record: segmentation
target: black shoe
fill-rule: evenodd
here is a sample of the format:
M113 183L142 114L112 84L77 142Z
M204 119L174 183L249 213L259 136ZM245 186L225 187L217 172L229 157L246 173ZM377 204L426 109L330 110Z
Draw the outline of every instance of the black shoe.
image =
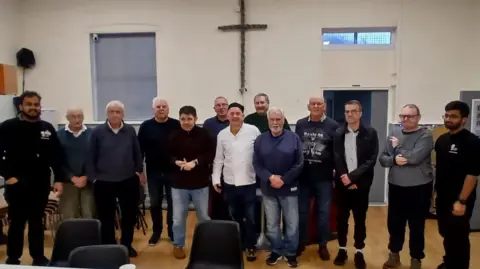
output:
M247 249L246 252L247 261L250 261L251 262L256 260L256 254L255 249Z
M320 246L318 250L319 257L324 261L326 261L330 260L330 254L326 246Z
M267 265L273 265L277 264L278 261L282 259L282 256L274 252L271 252L268 256L266 262Z
M286 256L285 259L289 267L293 267L294 268L298 266L298 263L296 258L298 257L294 256Z
M355 254L354 261L355 267L358 269L366 269L366 263L364 259L363 253L362 252L358 252Z
M344 249L340 249L335 259L334 260L334 264L338 266L345 265L346 262L348 258L347 251Z
M133 258L138 256L138 254L136 250L132 247L131 246L128 250L129 254L130 255L128 256Z
M44 256L37 258L35 258L33 259L32 266L47 266L49 264L49 260Z
M444 262L438 266L437 269L446 269L446 266Z
M161 233L158 233L154 232L149 240L148 244L151 246L152 246L156 245L159 241L161 236Z
M20 261L19 259L7 258L5 262L5 264L12 265L20 265Z

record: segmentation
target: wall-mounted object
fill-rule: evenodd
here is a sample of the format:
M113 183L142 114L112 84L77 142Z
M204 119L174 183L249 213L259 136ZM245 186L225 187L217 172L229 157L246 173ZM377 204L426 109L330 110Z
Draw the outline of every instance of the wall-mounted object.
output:
M18 86L17 81L17 67L13 65L0 64L0 95L16 95L17 93Z

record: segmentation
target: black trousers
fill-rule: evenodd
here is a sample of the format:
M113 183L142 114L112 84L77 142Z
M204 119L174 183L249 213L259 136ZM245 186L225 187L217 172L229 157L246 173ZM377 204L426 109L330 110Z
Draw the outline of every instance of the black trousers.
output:
M254 249L257 241L255 230L255 204L257 200L256 195L256 188L255 184L251 185L239 186L224 184L224 191L225 197L230 209L230 211L234 220L239 223L241 231L242 241L243 248L250 249Z
M431 202L433 183L410 187L405 187L389 184L388 226L388 230L390 235L389 244L390 251L397 253L402 250L405 239L406 225L408 224L410 232L409 246L410 252L410 256L415 259L423 259L425 256L424 252L425 240L424 232L425 230L425 222L429 214Z
M464 269L469 269L470 259L470 242L469 238L470 230L470 219L472 215L474 202L470 202L467 206L465 215L461 216L454 216L452 213L454 200L445 198L437 195L436 202L436 208L439 232L443 239L443 243L445 251L444 261L447 268Z
M8 211L10 222L8 231L7 248L7 256L11 259L20 259L23 253L25 224L28 222L28 235L29 251L32 258L36 259L44 257L44 229L43 220L50 190L50 185L46 184L38 186L27 185L25 182L20 181L13 185L7 185L6 190L6 199L9 207ZM49 183L49 179L43 181ZM35 181L41 181L37 179Z
M120 207L121 217L121 244L129 248L130 248L133 240L134 228L139 205L139 178L136 176L118 182L94 181L94 196L98 217L101 223L102 244L116 244L115 235L115 223L117 207L117 199Z
M229 211L229 207L227 202L225 199L223 191L220 193L216 192L211 183L209 188L210 196L210 218L213 220L232 220L232 218ZM225 183L223 181L223 177L222 175L221 183L222 191L224 188Z
M362 249L365 247L366 231L366 219L369 202L369 195L370 189L362 189L350 190L343 188L336 188L337 196L337 231L339 246L342 247L346 247L350 213L351 210L354 220L354 245L356 249Z

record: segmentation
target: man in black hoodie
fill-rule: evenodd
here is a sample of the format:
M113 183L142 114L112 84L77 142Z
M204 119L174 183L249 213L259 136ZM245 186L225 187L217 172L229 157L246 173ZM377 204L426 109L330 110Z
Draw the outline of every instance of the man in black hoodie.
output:
M38 93L27 91L20 96L20 113L18 117L4 121L0 126L0 174L6 181L5 195L9 206L9 216L11 222L9 226L7 248L7 257L6 264L20 264L20 257L22 257L25 225L28 221L28 230L29 250L33 261L32 265L43 266L47 264L48 260L44 255L44 235L43 218L45 209L51 189L51 168L54 173L54 188L59 196L62 191L62 180L64 176L62 168L62 150L55 128L49 123L40 119L41 109L41 98Z

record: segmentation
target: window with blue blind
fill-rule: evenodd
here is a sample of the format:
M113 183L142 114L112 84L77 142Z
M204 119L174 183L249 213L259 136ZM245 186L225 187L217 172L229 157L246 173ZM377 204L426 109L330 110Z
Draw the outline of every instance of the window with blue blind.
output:
M91 35L92 74L94 111L95 120L102 121L106 119L105 108L107 103L113 100L120 100L125 106L125 120L136 121L146 120L152 116L152 108L151 104L152 100L157 94L156 48L155 33L120 33L118 34L97 34Z
M324 46L335 45L392 45L393 43L393 38L394 28L357 28L359 29L351 28L325 28L322 32L322 40Z

